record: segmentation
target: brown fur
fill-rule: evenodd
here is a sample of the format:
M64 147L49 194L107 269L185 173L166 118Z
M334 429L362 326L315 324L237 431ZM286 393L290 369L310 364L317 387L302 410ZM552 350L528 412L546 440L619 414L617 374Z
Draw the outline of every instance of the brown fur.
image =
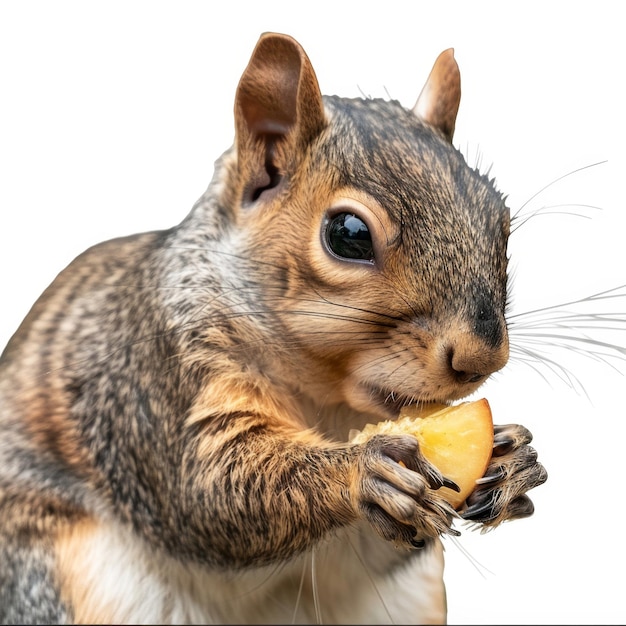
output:
M492 182L468 167L451 143L461 88L451 50L440 56L413 112L393 102L322 98L310 61L297 43L284 35L263 35L240 82L235 105L236 145L219 160L213 182L187 218L175 228L102 243L77 258L44 293L6 348L0 366L0 528L9 564L0 580L0 615L8 621L262 620L287 619L254 593L230 600L220 590L231 575L241 582L279 565L283 574L269 577L276 590L295 587L297 565L343 533L357 533L356 561L337 548L342 560L329 563L328 576L352 576L359 565L374 570L377 588L398 589L388 608L398 621L444 619L439 569L420 567L436 554L439 535L450 532L455 513L436 492L445 479L423 459L413 437L376 437L363 446L348 443L348 431L371 420L390 418L407 402L450 401L470 394L509 358L505 306L509 212ZM533 512L525 492L546 479L530 448L528 431L513 426L501 431L492 467L463 514L488 526ZM369 226L374 261L343 258L324 243L328 220L347 211ZM362 611L354 587L342 594L331 584L336 619L351 620ZM410 595L395 582L397 571L416 567L425 582ZM159 590L149 608L138 600L146 589ZM291 600L309 617L306 592ZM27 580L36 580L41 598L33 602ZM112 584L121 577L129 581L126 589Z

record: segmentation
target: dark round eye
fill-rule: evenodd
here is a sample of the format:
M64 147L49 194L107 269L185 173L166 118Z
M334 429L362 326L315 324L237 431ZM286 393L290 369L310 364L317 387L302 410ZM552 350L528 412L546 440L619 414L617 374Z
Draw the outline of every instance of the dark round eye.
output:
M368 228L364 221L352 213L340 213L327 219L325 230L325 240L330 251L338 257L353 260L360 260L373 262L374 258L373 242Z

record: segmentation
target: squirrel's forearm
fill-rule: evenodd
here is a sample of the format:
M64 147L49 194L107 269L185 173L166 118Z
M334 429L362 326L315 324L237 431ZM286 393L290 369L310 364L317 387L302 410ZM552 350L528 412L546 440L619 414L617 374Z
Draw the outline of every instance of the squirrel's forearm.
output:
M309 548L333 530L354 521L356 514L350 495L355 449L324 444L312 435L310 444L292 438L263 424L261 418L238 415L228 417L228 437L222 430L219 434L220 446L214 446L209 428L197 437L183 458L181 493L182 506L179 519L185 529L184 536L193 538L197 545L192 548L212 562L229 567L243 567L253 564L259 565L287 559Z

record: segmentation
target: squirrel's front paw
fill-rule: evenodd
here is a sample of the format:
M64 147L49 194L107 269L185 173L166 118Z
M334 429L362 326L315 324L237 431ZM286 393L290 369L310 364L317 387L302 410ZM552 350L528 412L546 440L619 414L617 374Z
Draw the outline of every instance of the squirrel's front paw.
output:
M408 546L422 547L426 539L436 537L443 533L457 533L449 527L457 513L436 491L442 486L456 487L421 455L417 441L413 436L391 435L375 435L362 446L362 454L359 461L359 478L356 493L358 509L364 517L384 539Z
M525 427L518 425L494 426L494 445L493 456L484 477L477 481L477 486L473 493L468 497L464 508L459 512L462 518L482 524L489 528L494 527L506 520L516 519L530 516L534 511L533 503L525 492L547 481L547 472L537 460L537 453L529 444L533 436Z

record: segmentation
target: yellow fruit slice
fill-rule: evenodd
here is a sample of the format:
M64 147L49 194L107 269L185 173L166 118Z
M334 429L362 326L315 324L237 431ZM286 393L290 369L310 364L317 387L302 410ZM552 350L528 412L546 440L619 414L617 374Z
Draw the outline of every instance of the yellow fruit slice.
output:
M362 443L376 434L411 434L417 438L423 455L446 477L455 482L461 488L459 493L443 486L438 492L455 508L459 508L475 487L475 482L484 475L492 455L494 434L491 410L487 399L481 399L470 402L465 402L452 406L438 404L412 405L404 408L397 420L381 422L377 424L367 424L362 431L351 438L354 443Z

